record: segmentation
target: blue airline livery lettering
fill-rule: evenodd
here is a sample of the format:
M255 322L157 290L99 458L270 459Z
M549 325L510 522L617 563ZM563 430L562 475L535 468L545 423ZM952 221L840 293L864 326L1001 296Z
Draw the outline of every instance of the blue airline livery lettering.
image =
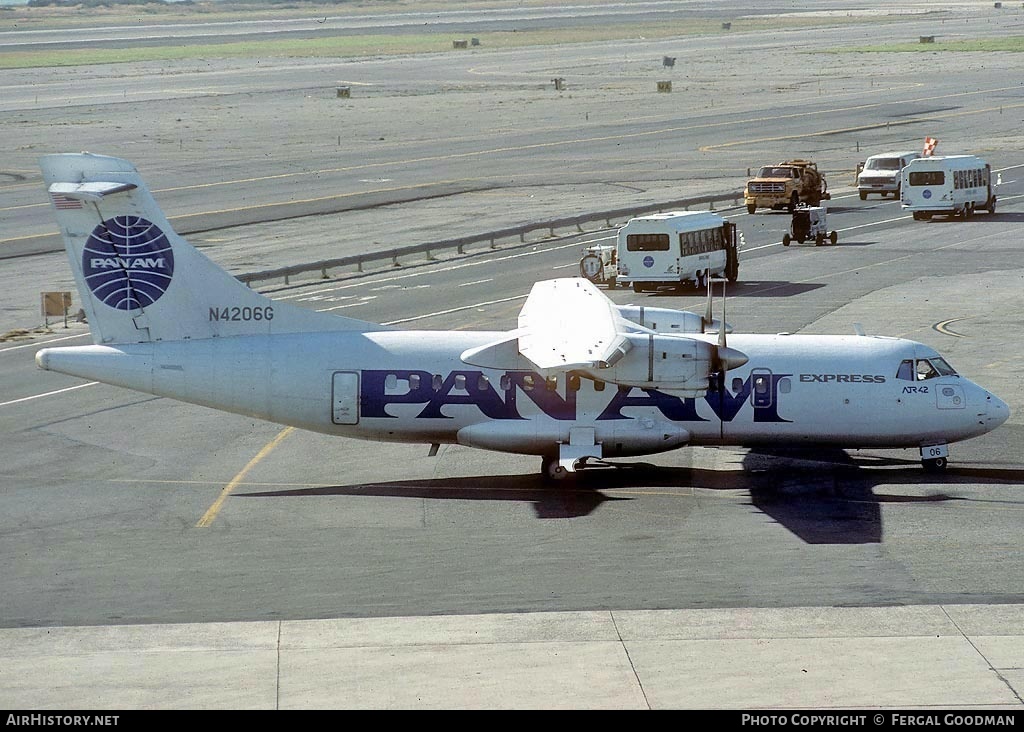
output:
M394 369L390 370L362 370L360 383L361 415L365 418L398 418L386 408L390 405L424 405L416 419L452 419L443 409L449 405L472 405L489 419L510 420L524 419L518 408L520 392L546 415L557 420L571 421L577 418L577 389L564 389L565 379L560 379L564 396L556 389L549 388L543 376L532 372L516 371L505 372L510 388L499 391L481 370L458 370L450 372L435 390L432 381L435 377L427 371ZM676 422L709 421L697 413L697 399L678 397L655 390L609 384L609 401L597 420L622 420L634 418L621 411L631 407L657 408L667 419ZM730 423L750 400L752 379L748 377L735 395L728 390L708 392L702 399L720 420ZM753 407L753 422L789 422L778 414L778 382L791 374L772 374L770 381L770 399L768 404ZM397 382L395 387L387 388L389 378Z

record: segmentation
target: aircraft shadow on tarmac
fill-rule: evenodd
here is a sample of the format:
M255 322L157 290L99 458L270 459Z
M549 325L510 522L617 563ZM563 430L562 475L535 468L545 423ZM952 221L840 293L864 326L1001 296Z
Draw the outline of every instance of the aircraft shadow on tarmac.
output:
M994 223L1017 222L1024 222L1024 213L1010 212L1001 212L997 211L994 215L986 212L977 212L969 219L968 223L972 224L988 222ZM965 221L962 217L954 216L936 215L924 222L918 223L932 224L955 223L964 223Z
M794 283L783 281L765 281L749 280L745 281L741 279L738 283L728 285L727 294L730 298L737 297L784 297L800 295L826 286L822 283ZM655 292L647 293L651 297L655 298L664 297L677 297L682 294L690 294L703 295L704 291L697 291L689 287L662 290Z
M242 497L363 496L448 500L531 502L538 519L577 518L589 515L605 502L643 500L643 489L692 487L710 490L749 490L751 505L809 544L857 544L882 542L881 504L888 503L927 503L970 500L940 492L923 494L876 492L876 488L890 484L932 484L1024 483L1024 469L951 467L941 475L923 473L919 461L869 456L852 456L839 449L752 450L744 457L742 472L659 466L642 462L601 463L580 473L576 479L563 483L545 483L539 475L497 475L383 482L235 494ZM631 490L632 496L617 496L615 490Z
M612 501L630 501L634 498L604 495L600 490L609 486L591 486L589 480L579 483L545 484L538 475L496 475L362 484L345 486L327 486L311 488L238 494L247 497L352 496L366 496L444 500L503 501L529 502L533 504L537 518L574 518L589 515L602 503Z

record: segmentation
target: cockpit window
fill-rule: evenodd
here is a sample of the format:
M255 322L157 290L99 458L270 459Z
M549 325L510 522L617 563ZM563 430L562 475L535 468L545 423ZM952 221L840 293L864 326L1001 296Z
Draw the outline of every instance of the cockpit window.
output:
M920 359L917 361L916 368L917 380L925 380L935 378L940 375L931 363L931 362L925 359Z
M957 373L942 357L933 357L930 361L941 376L957 375Z
M920 359L916 360L908 359L901 362L897 372L897 379L909 381L919 381L944 376L956 375L956 371L941 357L933 357L929 359Z

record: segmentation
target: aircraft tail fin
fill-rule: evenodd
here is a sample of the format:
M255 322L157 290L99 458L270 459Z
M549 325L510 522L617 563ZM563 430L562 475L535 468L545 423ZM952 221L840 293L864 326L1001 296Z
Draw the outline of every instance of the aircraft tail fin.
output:
M174 231L134 166L127 161L112 157L81 153L42 156L40 164L95 343L103 344L210 338L237 335L334 330L382 330L384 326L322 313L274 301L254 291L215 264Z

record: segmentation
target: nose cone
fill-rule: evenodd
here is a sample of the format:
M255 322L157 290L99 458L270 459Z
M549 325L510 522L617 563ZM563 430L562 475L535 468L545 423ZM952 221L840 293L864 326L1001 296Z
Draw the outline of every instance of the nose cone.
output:
M1010 410L1008 405L1003 401L991 393L987 393L986 399L987 409L987 414L986 421L990 429L994 429L1006 422L1010 415Z

